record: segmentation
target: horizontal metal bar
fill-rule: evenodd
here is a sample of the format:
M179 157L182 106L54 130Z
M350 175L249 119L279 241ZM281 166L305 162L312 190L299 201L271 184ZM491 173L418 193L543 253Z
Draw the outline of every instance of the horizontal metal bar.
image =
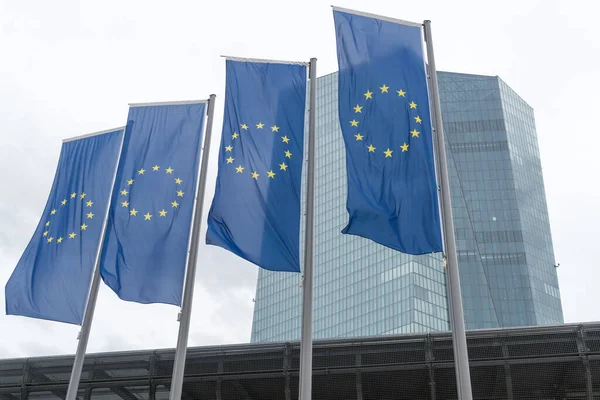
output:
M343 8L341 7L331 6L334 11L337 11L366 17L399 24L409 26L420 27L424 24L420 23L412 22L379 15L368 13L350 9Z
M123 127L120 127L101 131L82 135L74 137L68 138L63 139L62 142L65 143L90 137L108 133L114 132L125 129L124 125Z
M236 57L221 55L221 57L231 61L244 62L267 63L281 64L298 65L308 66L310 62L294 61L275 60L267 59L245 58L240 57Z
M153 106L174 105L199 104L204 103L208 103L208 99L204 99L206 100L197 100L181 101L161 102L139 103L128 103L129 107L140 107Z

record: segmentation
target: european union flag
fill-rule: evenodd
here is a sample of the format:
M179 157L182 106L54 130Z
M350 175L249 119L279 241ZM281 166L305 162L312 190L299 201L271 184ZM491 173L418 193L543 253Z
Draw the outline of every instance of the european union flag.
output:
M334 13L339 71L338 95L340 123L345 143L348 184L347 208L349 215L349 222L342 232L364 237L404 253L419 254L442 251L442 245L435 174L428 95L420 26L411 25L354 14L334 9Z
M253 62L226 60L226 90L224 118L215 194L208 218L207 244L220 246L267 270L299 272L300 205L306 89L306 65L263 62Z
M200 102L145 105L132 105L129 112L123 148L118 170L110 211L100 270L103 280L121 299L142 303L164 303L176 305L181 304L185 268L192 218L206 101Z
M99 246L103 223L106 213L124 130L119 128L78 139L65 141L62 146L56 174L44 212L34 234L6 286L6 313L75 324L81 324Z

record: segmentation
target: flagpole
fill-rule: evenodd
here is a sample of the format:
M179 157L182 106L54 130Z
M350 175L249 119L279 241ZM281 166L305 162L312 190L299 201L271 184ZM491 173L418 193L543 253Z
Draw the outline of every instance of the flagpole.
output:
M445 249L444 262L446 267L447 285L447 294L449 306L452 333L458 396L459 400L472 400L472 394L468 354L459 274L452 213L446 153L438 85L431 30L431 21L425 20L424 25L425 37L429 67L430 91L432 107L434 118L434 130L437 136L435 143L436 157L439 163L439 171L441 211Z
M116 162L106 210L104 218L100 237L96 254L94 268L82 324L78 337L78 344L73 365L66 397L66 400L76 400L86 352L100 285L100 262L101 252L106 232L107 224L118 167L123 147L126 130L124 127L118 156Z
M312 400L312 336L313 320L312 316L313 310L313 255L314 201L315 159L316 101L316 70L317 58L311 58L309 66L310 94L309 112L307 184L306 199L306 209L304 255L303 303L302 316L302 328L300 346L300 367L299 390L299 400Z
M204 199L208 166L215 101L216 96L213 94L209 96L206 128L200 172L196 197L196 202L191 237L190 251L186 273L181 311L178 318L180 323L171 384L170 400L180 400L181 398L189 333L191 312L192 305L197 261Z

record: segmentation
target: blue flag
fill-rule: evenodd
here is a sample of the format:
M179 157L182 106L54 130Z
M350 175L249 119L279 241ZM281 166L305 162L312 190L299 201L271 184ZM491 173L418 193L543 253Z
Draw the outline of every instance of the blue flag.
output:
M123 148L114 189L100 269L103 280L121 299L142 303L162 303L181 305L184 276L195 194L206 102L190 103L132 106L129 112Z
M67 141L63 144L53 185L41 219L28 245L6 286L6 313L81 325L106 212L124 130L120 128L83 138Z
M436 185L428 95L421 36L421 28L335 10L334 14L339 70L338 97L340 122L346 149L346 162L348 181L347 209L349 214L349 222L342 232L367 238L386 246L408 254L420 254L442 251L442 244Z
M228 60L226 64L226 92L224 118L215 194L208 218L207 244L220 246L267 270L299 272L300 204L306 88L306 66L280 63L254 62L243 62Z

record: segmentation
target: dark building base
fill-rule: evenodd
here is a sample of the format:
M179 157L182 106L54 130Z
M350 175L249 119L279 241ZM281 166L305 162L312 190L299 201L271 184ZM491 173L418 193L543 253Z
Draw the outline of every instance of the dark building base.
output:
M474 398L483 400L510 399L600 399L600 323L498 330L473 331L468 333L469 354ZM314 343L314 358L313 399L366 400L376 399L413 400L445 400L457 398L450 333L391 336L355 339L318 341ZM246 345L236 345L189 348L183 399L251 400L298 399L299 342ZM175 350L156 350L87 355L80 390L80 399L167 399ZM0 400L31 399L61 399L65 397L73 356L0 360Z

